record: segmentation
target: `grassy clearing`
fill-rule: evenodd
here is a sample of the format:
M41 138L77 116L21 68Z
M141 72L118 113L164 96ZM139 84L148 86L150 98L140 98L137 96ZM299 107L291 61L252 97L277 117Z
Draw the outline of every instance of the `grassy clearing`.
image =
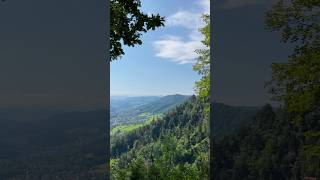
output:
M113 135L124 134L134 130L143 126L147 125L151 123L155 120L162 117L162 114L159 114L153 115L150 113L144 113L138 116L144 117L149 116L148 120L145 121L141 123L132 124L128 125L119 125L113 128L112 128L111 132L111 136Z

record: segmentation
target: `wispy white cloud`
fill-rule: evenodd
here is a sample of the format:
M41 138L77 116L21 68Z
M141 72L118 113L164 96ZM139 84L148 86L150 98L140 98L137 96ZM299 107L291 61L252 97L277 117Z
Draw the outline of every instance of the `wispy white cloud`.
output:
M200 10L195 12L181 10L169 16L166 20L166 25L169 27L181 27L186 29L189 31L189 35L185 37L168 35L154 42L154 47L156 52L156 56L162 58L181 64L194 63L198 55L197 55L194 50L203 48L201 41L203 38L202 34L198 30L205 25L201 18L202 14L209 14L210 10L210 0L201 0L197 2L197 4Z
M201 19L201 13L197 13L186 11L179 11L174 14L170 16L166 19L166 25L170 27L174 26L178 26L183 27L190 29L194 29L200 26L202 23L200 19Z
M197 55L194 51L202 47L202 45L200 41L193 40L189 41L185 41L180 38L181 37L173 36L169 36L165 38L154 43L155 49L159 50L156 54L157 57L168 59L179 64L181 64L194 63L194 59L196 59Z

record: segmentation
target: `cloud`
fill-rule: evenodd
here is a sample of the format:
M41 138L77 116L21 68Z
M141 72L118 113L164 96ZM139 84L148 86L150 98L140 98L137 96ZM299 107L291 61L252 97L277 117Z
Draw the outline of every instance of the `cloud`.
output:
M169 27L176 26L184 27L190 29L194 29L197 27L198 27L203 23L200 21L202 14L200 13L195 13L187 11L178 11L178 12L170 16L166 19L166 23Z
M199 5L203 10L203 13L208 14L210 14L210 0L200 0Z
M222 6L224 8L230 9L244 7L250 5L255 5L271 3L275 1L276 0L225 0L225 1Z
M195 63L198 54L194 51L198 49L205 48L201 42L203 38L202 34L198 30L205 25L201 18L203 14L208 14L210 11L210 0L201 0L196 3L200 10L195 12L181 10L169 16L166 20L166 25L169 27L181 27L186 29L190 32L186 37L167 35L153 43L156 52L156 56L165 59L172 61L179 64Z
M159 50L156 54L157 57L168 59L179 64L195 63L194 62L197 57L197 53L196 55L195 50L200 48L203 46L200 41L196 40L186 41L182 40L180 37L174 36L169 36L165 38L154 43L155 48Z

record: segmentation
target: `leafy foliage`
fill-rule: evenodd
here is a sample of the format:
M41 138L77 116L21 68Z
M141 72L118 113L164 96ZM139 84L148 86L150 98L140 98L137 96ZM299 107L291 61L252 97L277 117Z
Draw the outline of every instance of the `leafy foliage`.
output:
M194 66L194 70L198 72L202 77L200 81L196 82L196 88L198 97L193 96L186 102L178 106L161 118L139 128L129 132L123 136L112 137L111 146L112 164L111 179L157 179L161 180L192 179L209 179L209 145L208 128L209 114L210 72L210 49L196 50L199 55L197 62ZM200 30L205 36L204 45L210 47L210 25L209 16L204 16L206 26ZM164 103L156 103L154 110L166 108L172 108L167 104L171 102L166 99Z
M320 154L320 134L319 119L309 118L310 114L314 114L319 110L320 94L320 1L316 0L292 0L290 1L281 1L275 5L273 9L266 14L266 21L267 25L270 29L280 31L284 42L290 42L295 44L294 52L289 58L287 63L280 64L276 63L272 65L273 75L272 73L271 91L276 99L283 103L286 111L290 114L290 119L294 122L295 130L299 137L300 145L298 148L300 161L302 165L301 173L314 173L319 176L319 168L314 164L320 164L320 160L315 154ZM318 168L317 172L314 168Z
M110 52L111 60L115 60L125 53L123 50L122 45L133 46L137 44L142 45L141 37L142 33L145 33L150 30L155 30L155 28L159 27L164 25L164 18L159 15L160 14L154 15L155 14L148 15L140 11L141 4L140 0L111 0L110 3L111 4L110 11L111 11L110 16L110 22L111 26L110 35L110 41L111 45Z
M274 63L272 66L273 71L271 91L275 95L275 99L283 101L288 111L300 117L309 112L316 106L317 106L320 99L320 45L320 1L308 0L299 0L283 1L283 0L276 4L273 9L266 13L266 24L270 29L280 31L282 34L282 40L285 42L290 42L295 44L294 54L289 57L288 63Z
M209 103L210 92L210 16L208 15L204 15L203 18L206 24L203 28L200 29L200 31L205 37L205 39L201 42L207 47L204 49L200 49L195 52L197 52L199 56L196 63L194 64L193 69L199 73L202 77L201 78L195 85L196 92L200 98L204 100L205 102ZM207 106L207 116L209 113L209 104Z
M288 63L275 63L271 66L273 71L272 80L269 85L274 98L284 105L280 109L274 110L270 105L266 105L256 116L254 120L248 126L243 128L238 132L225 137L221 140L215 139L213 146L214 148L213 158L214 166L214 179L295 179L303 179L306 177L320 177L320 120L320 106L319 102L320 94L320 85L319 81L320 77L319 36L320 1L308 0L281 0L271 10L266 13L266 24L272 30L276 30L282 32L282 41L295 44L294 52L289 58Z
M178 106L161 118L148 125L139 128L123 136L119 137L113 138L111 143L112 167L111 173L113 179L126 179L127 176L130 179L202 179L208 176L208 138L204 129L204 106L194 95L186 102Z
M122 45L130 46L132 47L136 45L141 45L142 43L141 37L143 32L145 33L151 30L155 30L158 27L164 26L164 17L162 17L158 14L153 14L149 15L141 11L141 4L140 0L110 0L110 26L111 24L110 31L110 61L118 59L122 55L124 55L124 51ZM1 0L1 2L5 2L7 0Z
M215 142L214 147L214 172L213 174L215 179L229 179L233 180L240 179L249 179L303 179L303 177L320 177L320 169L319 146L314 144L319 143L319 139L315 138L309 140L316 148L305 147L301 141L301 135L296 131L288 113L282 110L274 111L270 105L266 105L256 116L254 120L248 126L241 129L238 133L225 137L221 140ZM320 111L316 111L308 119L313 121L313 125L319 126ZM306 148L312 152L301 153L301 148ZM310 160L305 161L306 157Z
M282 37L282 41L287 42L296 43L296 49L295 49L297 53L304 53L304 49L315 48L319 48L319 19L320 2L317 0L280 0L271 10L266 13L266 23L268 28L275 31L281 31Z

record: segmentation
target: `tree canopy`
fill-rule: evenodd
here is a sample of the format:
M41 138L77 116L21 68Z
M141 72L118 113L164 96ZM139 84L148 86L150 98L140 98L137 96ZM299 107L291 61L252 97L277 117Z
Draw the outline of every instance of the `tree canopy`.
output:
M299 141L299 165L301 169L301 174L310 174L319 175L320 153L320 122L318 117L320 106L320 16L320 0L291 0L287 1L281 0L271 10L266 13L266 24L271 30L280 31L282 36L282 42L291 43L295 45L293 54L289 58L287 63L276 63L272 64L272 72L271 91L276 99L283 103L285 109L289 114L295 128L294 130Z
M204 15L204 20L206 24L200 30L205 37L202 42L207 47L196 51L199 55L193 69L198 72L202 77L195 85L196 92L198 96L192 96L189 100L166 113L163 117L154 120L151 124L143 126L122 136L117 137L113 136L111 139L111 168L111 179L157 179L161 180L192 179L198 180L209 178L209 140L208 133L209 111L210 69L210 19L208 15Z
M146 32L150 30L155 30L156 27L164 26L164 17L162 17L158 14L153 14L149 15L144 13L140 10L141 4L140 0L111 0L110 3L111 7L110 8L111 13L110 14L110 23L111 27L110 32L110 41L111 45L110 50L111 61L116 59L125 54L122 45L133 46L142 44L141 35Z
M195 83L195 89L197 94L201 99L207 103L206 112L208 118L209 110L209 106L210 86L210 16L208 15L204 15L203 18L205 25L204 27L200 29L200 32L204 35L204 39L202 42L205 46L205 48L196 50L197 54L199 55L196 62L193 67L194 70L200 75L201 75L201 79Z
M274 63L272 66L273 71L271 91L275 95L275 99L282 101L290 112L299 116L301 116L311 111L318 103L320 99L320 33L320 1L316 0L293 0L287 1L281 0L271 10L266 13L266 23L268 28L275 31L280 31L282 36L282 41L288 43L292 43L295 45L294 52L289 58L288 63Z
M123 45L130 46L132 47L136 45L141 45L142 43L141 37L142 33L146 33L150 30L154 30L158 27L164 26L164 17L162 17L158 14L151 14L149 15L141 11L141 0L110 0L110 26L111 24L110 31L110 61L115 60L125 54L123 49ZM7 0L1 0L1 2L5 2Z

